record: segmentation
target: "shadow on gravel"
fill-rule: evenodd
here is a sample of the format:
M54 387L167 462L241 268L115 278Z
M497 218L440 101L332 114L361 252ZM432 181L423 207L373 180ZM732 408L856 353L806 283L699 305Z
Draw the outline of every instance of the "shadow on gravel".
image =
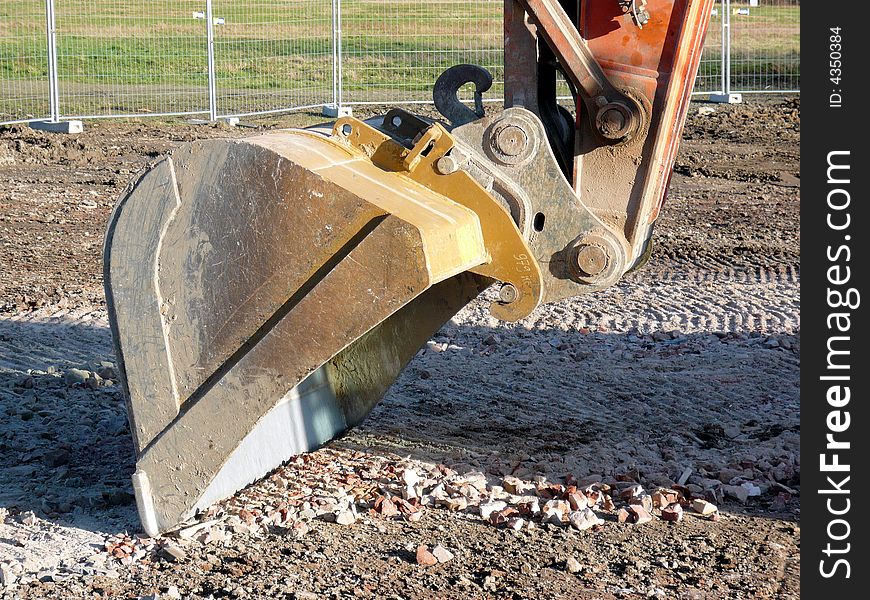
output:
M56 523L95 531L122 530L137 525L130 478L134 464L133 447L119 385L114 382L108 328L78 322L72 325L59 321L0 321L0 485L0 506L14 513L31 511Z
M510 474L529 479L540 474L559 482L568 474L580 480L592 476L628 475L649 487L670 485L688 471L688 483L698 492L709 490L736 512L769 516L771 511L792 513L799 506L799 336L787 334L689 333L656 331L651 334L465 327L448 326L419 354L367 420L338 443L358 448L372 447L426 461L458 463L497 477Z
M689 484L721 493L747 482L760 493L737 511L766 516L777 510L792 512L800 501L785 490L799 488L799 336L779 335L658 332L643 334L457 326L450 324L421 351L365 423L336 444L484 470L496 478L511 473L528 479L541 474L559 482L568 473L575 477L631 475L648 486L667 485L690 469ZM130 480L134 465L133 448L119 386L112 384L110 338L106 326L0 321L0 506L14 512L32 511L57 523L98 531L138 529ZM86 370L90 375L83 382L81 373L69 369Z

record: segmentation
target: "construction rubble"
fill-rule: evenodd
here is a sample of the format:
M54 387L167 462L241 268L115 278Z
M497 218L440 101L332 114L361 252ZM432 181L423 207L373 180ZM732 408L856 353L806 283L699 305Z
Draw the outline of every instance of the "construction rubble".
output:
M716 503L722 500L721 484L704 489L696 483L648 490L627 474L607 478L596 475L578 480L568 474L560 484L539 476L529 481L510 475L501 478L472 470L462 473L441 464L435 465L394 456L381 456L359 451L325 449L298 457L227 501L201 512L196 520L162 537L125 536L109 538L104 547L109 559L123 566L146 560L183 561L186 556L184 548L193 544L228 545L234 536L263 536L270 532L302 537L317 520L348 526L361 525L382 529L381 521L394 518L416 523L425 517L428 510L444 510L456 513L458 517L480 521L517 532L538 527L549 527L584 532L622 523L640 525L656 520L679 522L687 515L711 521L720 520ZM420 545L412 548L417 563L426 566L447 562L454 557L445 547Z

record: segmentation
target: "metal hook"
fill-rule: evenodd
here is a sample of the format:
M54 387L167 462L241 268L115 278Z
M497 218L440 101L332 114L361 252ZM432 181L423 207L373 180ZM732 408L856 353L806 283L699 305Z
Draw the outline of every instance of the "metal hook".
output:
M483 93L490 89L493 82L492 74L484 68L477 65L461 64L449 68L438 77L434 86L433 95L434 104L440 113L455 127L474 121L483 117L484 113L482 98ZM475 109L473 110L460 101L458 97L458 90L467 83L475 83L474 99Z

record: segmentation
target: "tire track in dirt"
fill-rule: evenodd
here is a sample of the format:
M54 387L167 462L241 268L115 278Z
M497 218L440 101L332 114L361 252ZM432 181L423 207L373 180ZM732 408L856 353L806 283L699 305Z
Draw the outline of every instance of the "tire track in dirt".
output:
M522 322L523 326L538 328L557 327L562 330L588 328L619 332L635 329L645 333L673 330L685 333L704 332L736 332L795 333L800 329L799 302L799 285L791 282L782 283L750 282L722 277L700 281L688 277L681 280L646 282L625 282L615 287L596 294L571 299L555 305L542 307Z
M798 285L800 281L800 267L795 265L783 265L768 267L756 267L748 269L737 269L733 268L711 269L696 263L689 265L685 268L681 268L675 263L658 266L647 265L643 267L643 272L661 281L689 281L695 283L769 283Z
M648 265L611 289L541 307L521 324L527 327L542 328L557 326L561 329L601 328L611 331L627 331L634 328L646 332L661 330L743 332L794 332L799 330L799 267L787 265L752 270L730 269L712 272L693 264L676 264L672 263L657 268ZM71 310L49 306L33 311L0 316L3 327L0 331L6 350L0 357L0 368L16 371L53 366L67 368L112 359L112 348L105 308ZM483 299L469 305L454 320L486 321L488 301Z

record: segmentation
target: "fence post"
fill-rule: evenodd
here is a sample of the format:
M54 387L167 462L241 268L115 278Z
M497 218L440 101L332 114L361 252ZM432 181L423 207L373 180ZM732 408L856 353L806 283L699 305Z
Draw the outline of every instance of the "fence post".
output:
M722 15L721 19L722 31L722 42L720 74L721 74L721 93L715 94L710 94L709 99L712 102L733 104L742 102L742 98L741 94L731 92L731 0L721 0L721 5Z
M46 0L46 19L48 74L50 115L50 120L53 124L59 122L59 103L57 69L56 32L56 27L54 7L54 0Z
M30 123L31 127L35 129L64 133L79 133L84 130L82 122L77 120L61 121L59 98L59 91L57 61L57 48L55 6L54 0L45 0L46 14L47 67L48 71L49 114L49 121L35 121Z
M214 47L214 21L212 5L212 0L206 0L206 19L207 43L208 92L209 106L209 120L213 122L217 120L216 75L215 70Z
M333 86L332 103L323 106L322 113L325 116L336 118L343 116L348 116L352 114L352 110L348 107L343 106L342 91L342 31L341 0L332 0L332 80Z
M730 61L730 49L729 45L730 27L728 14L730 6L726 0L721 0L720 7L722 14L720 18L721 28L721 50L720 63L721 93L726 94L729 86L728 65Z
M332 105L338 107L338 95L340 71L338 64L339 59L339 55L337 42L338 18L337 0L332 0L332 33L331 37L332 41L332 82L333 86Z
M723 74L724 80L723 91L727 96L731 91L731 0L725 0L727 8L724 21L725 25L724 38L726 46L726 50L723 56L724 62L724 67Z

